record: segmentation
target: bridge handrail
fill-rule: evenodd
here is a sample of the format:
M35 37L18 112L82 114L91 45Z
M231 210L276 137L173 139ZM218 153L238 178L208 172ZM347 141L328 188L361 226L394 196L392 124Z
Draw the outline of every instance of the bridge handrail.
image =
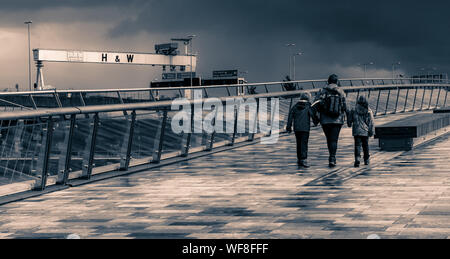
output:
M327 79L319 79L315 80L302 80L286 81L255 83L233 84L220 85L202 86L175 87L165 88L134 88L112 89L96 89L74 90L60 90L56 89L52 90L35 91L13 92L0 92L0 96L29 95L37 96L38 95L60 94L91 93L114 93L121 92L121 93L132 92L165 91L191 90L202 89L226 88L247 87L261 87L273 85L295 84L314 83L326 83ZM409 78L347 78L339 80L342 82L351 82L356 81L367 82L384 80L394 82L391 84L400 85L405 84L402 82L411 81L431 81L434 83L441 83L443 84L448 83L448 79L431 79Z
M43 109L20 111L12 111L0 113L0 120L5 120L26 119L39 117L56 116L78 114L87 114L124 111L156 109L166 109L171 107L173 100L167 100L165 101L158 101L134 103L117 104L68 107ZM412 84L396 85L391 85L363 86L343 87L340 88L345 92L352 91L386 89L397 89L420 88L431 88L435 87L450 88L450 84ZM300 90L271 93L265 93L252 95L236 96L228 96L217 98L224 102L228 99L233 98L253 98L257 99L262 98L279 98L297 96L305 92L314 93L321 90L317 88L315 89ZM192 104L197 103L192 99Z
M52 147L57 148L58 164L56 171L51 171L58 174L51 181L66 184L70 177L89 179L94 171L110 170L128 170L131 160L132 165L158 163L163 159L172 157L187 156L192 153L247 141L253 141L264 133L238 135L235 129L219 142L215 140L216 133L202 133L200 146L191 149L191 133L167 136L165 132L170 130L170 112L173 100L129 103L53 108L4 112L0 112L0 163L0 175L3 170L3 176L12 172L12 178L18 173L37 178L35 188L42 190L46 189L49 170ZM367 95L375 116L406 111L410 93L415 90L413 103L407 111L428 110L442 104L446 106L450 84L433 83L435 84L421 83L423 84L396 84L345 86L340 87L348 96L348 101L354 103L360 94ZM316 93L322 88L261 93L255 94L216 97L223 103L230 99L243 98L280 98L280 108L290 109L298 96L305 92ZM142 133L152 147L143 152L136 152L142 156L150 156L142 159L133 159L131 153L133 149L133 139L137 133L133 133L137 123L151 134ZM83 139L75 152L81 159L81 169L75 172L71 171L72 142L75 137L73 132L78 132L77 140ZM95 165L94 159L101 159L94 155L101 154L104 161L120 161L120 164L108 164L104 166ZM235 111L233 116L236 124L239 113L234 106ZM272 114L268 118L271 126L276 116ZM407 91L404 100L399 98L402 91ZM206 101L202 100L191 100L191 104ZM96 152L96 146L102 146L100 153ZM259 109L256 109L255 119L259 116ZM393 92L397 93L395 98L391 97ZM443 96L445 91L445 102L441 101ZM195 117L191 116L191 126ZM279 129L271 129L270 134ZM164 144L174 146L169 149ZM97 134L101 128L102 134ZM58 133L52 134L56 129Z

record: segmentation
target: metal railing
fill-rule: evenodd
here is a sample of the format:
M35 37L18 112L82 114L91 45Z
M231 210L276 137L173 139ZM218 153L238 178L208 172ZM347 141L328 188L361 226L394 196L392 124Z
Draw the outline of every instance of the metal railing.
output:
M98 105L120 104L129 103L168 100L180 97L185 97L185 90L202 90L205 97L212 97L235 96L238 92L247 94L270 93L275 93L285 91L296 90L315 89L325 87L327 80L303 80L284 82L273 82L231 85L202 86L190 87L164 88L143 88L121 89L102 89L80 90L54 90L23 92L6 92L0 93L0 107L5 107L5 109L16 109L23 110L45 108L55 108ZM359 78L340 80L341 86L364 86L387 85L424 84L424 83L439 84L444 84L449 82L445 79L428 79L406 78L391 79L387 78L371 78L369 79Z
M0 185L19 182L32 182L35 190L43 190L51 184L66 184L73 179L89 179L93 175L118 170L127 170L131 167L151 163L158 163L162 160L179 156L186 157L193 153L211 150L218 147L231 146L240 142L253 141L266 135L261 133L237 132L235 128L233 132L223 133L174 133L171 127L172 120L177 112L171 110L172 100L162 101L132 102L116 104L8 111L0 113L1 128L0 147ZM427 110L446 106L450 85L442 82L422 84L376 84L373 78L373 84L368 85L363 82L358 86L355 80L350 80L351 85L341 87L347 95L348 106L353 106L360 95L366 96L375 116L404 112ZM246 85L242 87L255 87L265 90L260 93L256 92L242 96L232 96L226 95L219 98L225 105L227 99L254 98L258 101L262 98L279 98L280 112L279 120L281 129L285 128L288 112L296 100L303 92L318 93L320 89L315 83L313 89L299 90L299 86L290 91L268 91L268 83L255 85ZM265 115L259 113L257 108L255 117L267 116L270 127L275 119L273 112L269 109ZM232 113L235 127L240 118L239 108L233 104ZM188 89L201 89L206 97L209 90L223 86L197 87ZM227 86L227 90L234 88L243 86ZM191 126L195 116L191 113ZM271 134L278 129L272 128ZM307 81L311 83L324 81Z

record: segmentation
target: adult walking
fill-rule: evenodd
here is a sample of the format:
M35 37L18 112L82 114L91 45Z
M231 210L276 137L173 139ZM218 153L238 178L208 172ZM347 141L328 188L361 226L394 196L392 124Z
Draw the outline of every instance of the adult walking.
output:
M329 153L329 167L335 167L337 163L336 156L340 132L345 121L345 115L347 110L345 94L338 86L338 82L339 80L337 75L334 74L329 76L328 83L319 93L316 98L317 111L319 112L321 125L327 140L327 145Z

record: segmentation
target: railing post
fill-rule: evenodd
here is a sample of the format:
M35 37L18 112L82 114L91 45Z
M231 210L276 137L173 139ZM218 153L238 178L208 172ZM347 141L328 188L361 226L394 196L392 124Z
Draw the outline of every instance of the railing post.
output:
M396 100L395 109L393 113L396 114L397 112L399 97L401 89L398 87L397 95Z
M71 161L72 151L73 138L76 121L76 115L72 113L70 121L69 131L67 134L67 138L65 155L64 160L64 168L62 173L62 177L58 179L58 183L64 185L66 184L69 178L69 175L71 171L70 166Z
M376 106L376 110L374 116L376 116L378 112L379 104L381 93L381 88L378 92L378 94Z
M371 95L371 89L369 89L368 92L368 98L367 98L369 102Z
M438 108L439 104L440 97L442 88L440 86L439 88L438 95L436 103L435 109Z
M41 191L45 190L46 185L47 183L48 173L49 159L51 150L53 131L53 119L51 115L48 119L47 124L47 129L45 141L45 146L43 159L42 163L43 165L41 175L41 179L40 186L37 186L37 190Z
M444 107L446 107L447 98L449 89L448 88L447 86L446 89L446 93L444 101Z
M428 106L427 110L431 109L431 102L433 99L433 97L434 87L431 87L430 101L428 101Z
M122 150L121 154L122 156L125 152L125 157L122 158L120 164L120 170L124 170L124 171L128 170L131 158L131 152L133 141L134 132L136 119L136 112L134 109L131 114L131 122L127 115L125 115L127 121L129 125L127 129L127 134L125 134L126 140L122 146Z
M207 144L206 151L211 151L213 148L214 140L216 132L214 128L213 131L211 134L211 136L208 143ZM215 128L217 113L217 109L215 109L215 113L214 117L212 121L212 126Z
M409 88L407 88L407 90L404 106L403 113L406 112L407 103L409 96Z
M92 174L92 170L95 165L93 164L94 162L94 156L95 152L97 135L99 123L99 117L98 113L95 113L94 118L91 134L88 145L89 149L89 153L87 155L87 160L85 157L84 162L87 162L87 164L84 164L82 170L83 170L82 177L82 178L90 180Z
M194 106L195 105L191 104L190 123L191 127L190 128L190 132L187 133L186 140L185 144L182 147L181 156L183 157L187 157L189 153L190 145L192 137L192 134L194 130Z
M266 136L272 136L273 130L273 124L275 116L275 112L276 110L274 106L273 108L271 104L271 113L270 122L271 122L269 134ZM272 99L270 99L271 103L272 105Z
M434 87L431 87L431 92L430 96L429 105L427 109L428 111L431 107L431 104L434 91Z
M356 103L357 102L360 95L360 90L359 88L357 92L357 96L355 102Z
M384 115L388 114L387 113L388 108L389 104L390 98L391 89L389 89L387 98L385 111Z
M33 108L33 109L37 109L37 106L34 99L32 94L29 95Z
M83 95L80 91L79 96L80 94L80 101L82 105L82 106L86 106L86 103L83 97Z
M231 143L230 145L234 145L236 137L237 130L238 116L238 112L240 107L240 103L238 102L237 106L235 101L234 103L234 120L233 131Z
M118 97L119 101L120 104L124 104L123 98L122 97L120 93L120 91L118 91L116 92ZM126 110L123 111L124 116L127 116L128 114Z
M253 127L254 131L257 131L257 125L258 125L257 123L259 114L259 110L260 102L258 98L256 101L257 106L256 107L256 113L255 118L253 122ZM253 141L254 139L255 133L253 133L249 132L249 135L248 141ZM249 126L249 130L250 132L250 125ZM250 121L248 122L250 123Z
M155 139L155 149L156 149L153 155L153 159L152 162L155 163L159 163L161 159L161 157L164 141L165 131L167 120L168 114L167 110L164 110L163 113L163 119L161 125L161 126L158 131L159 131L159 136L160 137ZM157 137L158 135L158 134L156 135Z
M420 111L423 110L423 104L425 96L426 90L424 86L423 90L422 101L421 102Z
M231 94L229 90L229 86L224 87L226 88L228 95L229 96L231 96Z
M411 111L414 111L415 107L415 105L417 97L418 88L416 86L415 91L414 99L412 109Z
M268 89L266 84L264 84L264 86L267 94L268 93L269 93Z

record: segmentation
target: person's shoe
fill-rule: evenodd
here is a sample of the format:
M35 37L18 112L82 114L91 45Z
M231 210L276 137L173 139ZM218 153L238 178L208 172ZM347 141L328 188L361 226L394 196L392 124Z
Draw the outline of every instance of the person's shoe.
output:
M301 167L306 168L310 168L310 167L306 161L299 161L298 165Z
M329 161L329 167L332 168L336 167L336 159L334 158L330 158Z
M364 162L365 165L370 165L370 159L365 159Z
M355 161L354 166L356 168L360 167L360 161Z

